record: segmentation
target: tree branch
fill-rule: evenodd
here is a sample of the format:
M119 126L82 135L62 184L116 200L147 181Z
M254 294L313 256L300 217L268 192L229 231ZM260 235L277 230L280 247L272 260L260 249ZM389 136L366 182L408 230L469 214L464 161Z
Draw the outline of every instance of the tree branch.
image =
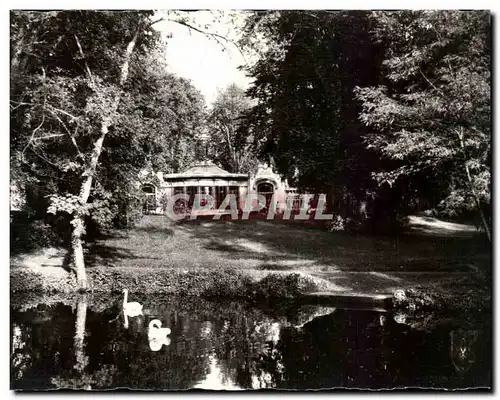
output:
M245 61L246 62L245 56L243 52L237 43L230 39L222 35L212 32L208 32L194 26L182 20L169 19L168 21L170 21L184 26L195 31L215 40L220 45L225 49L228 48L223 44L219 38L223 40L228 43L230 43L237 48L240 53Z
M31 149L33 152L35 154L43 160L49 164L53 166L59 170L61 169L60 166L59 166L48 159L40 154L32 147Z
M21 159L24 160L24 154L26 150L34 139L34 137L36 133L42 126L44 122L45 118L45 114L43 114L41 123L34 129L30 138L27 144L23 149L21 153Z
M165 20L163 17L161 18L157 19L159 20L154 21L147 25L147 27L150 27L157 23L158 23Z
M66 136L63 134L53 134L51 135L43 136L32 139L34 140L44 140L57 137Z
M10 108L11 106L11 111L13 111L20 107L24 105L32 105L32 103L18 102L11 100L9 101L12 103L14 103L18 105L16 106L12 106L11 104Z
M64 114L68 116L74 120L80 119L79 118L69 113L68 112L61 109L59 109L51 105L49 106L54 110Z
M74 34L75 39L80 53L84 61L85 66L88 77L91 82L94 87L95 85L95 83L89 67L84 54L82 47L78 38L76 34Z
M445 94L432 83L422 71L421 68L419 71L420 73L429 84L431 86L444 98L446 98Z
M66 131L72 142L79 156L82 160L84 160L84 156L81 152L78 146L75 138L71 133L70 131L64 123L55 112L49 109L48 111L59 121ZM70 114L65 112L61 110L59 110L70 116L72 117ZM76 119L76 116L72 118Z

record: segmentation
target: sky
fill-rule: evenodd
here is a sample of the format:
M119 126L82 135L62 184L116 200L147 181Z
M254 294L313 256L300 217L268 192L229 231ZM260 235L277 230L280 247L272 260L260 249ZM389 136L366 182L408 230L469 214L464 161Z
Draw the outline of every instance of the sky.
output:
M238 66L245 64L245 59L238 49L230 43L226 44L225 48L212 39L200 33L192 31L188 28L174 22L162 21L154 26L164 35L171 34L172 38L167 38L167 61L169 71L191 80L193 84L204 96L208 106L212 104L217 95L217 90L224 88L230 84L234 83L246 89L250 81L243 72L238 70ZM194 13L189 13L196 26L204 27L205 23L210 25L207 30L235 40L238 35L234 25L230 23L228 13L220 14L220 21L213 22L214 15L206 10ZM161 11L157 13L159 17L170 18L167 14ZM243 17L237 17L237 23L241 24Z

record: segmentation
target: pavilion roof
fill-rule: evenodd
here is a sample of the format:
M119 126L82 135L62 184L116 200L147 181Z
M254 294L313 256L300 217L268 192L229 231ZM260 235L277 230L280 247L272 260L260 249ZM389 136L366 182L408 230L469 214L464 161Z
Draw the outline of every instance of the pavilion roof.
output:
M164 180L180 179L197 178L219 178L226 179L237 178L241 179L243 178L248 179L248 174L235 173L231 173L222 169L216 165L212 162L208 161L204 161L202 162L198 162L185 171L180 173L166 174L163 177Z

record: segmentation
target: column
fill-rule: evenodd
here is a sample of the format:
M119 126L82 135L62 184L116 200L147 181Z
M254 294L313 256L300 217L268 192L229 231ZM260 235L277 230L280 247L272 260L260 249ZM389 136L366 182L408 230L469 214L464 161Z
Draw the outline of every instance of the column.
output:
M221 201L220 198L220 187L214 185L213 188L214 193L213 194L215 201L214 205L215 209L218 209Z
M240 208L244 209L246 205L246 198L249 192L248 193L248 188L245 186L239 186L238 188L239 202L238 200L239 206Z

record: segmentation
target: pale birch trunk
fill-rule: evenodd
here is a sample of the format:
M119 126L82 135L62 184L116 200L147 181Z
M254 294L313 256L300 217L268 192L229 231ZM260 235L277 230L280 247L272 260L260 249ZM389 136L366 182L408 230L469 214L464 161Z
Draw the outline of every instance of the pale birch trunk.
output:
M488 239L491 243L491 234L488 222L487 221L483 212L479 198L474 188L474 185L470 170L467 164L468 159L465 147L464 138L464 133L462 127L460 132L456 132L459 139L462 152L464 156L464 166L468 181L470 189L484 229Z
M78 300L76 314L75 327L74 346L74 350L75 364L74 368L81 373L84 369L86 365L86 360L84 352L84 345L86 320L87 308L87 302L86 295L82 295L84 296Z
M87 305L86 293L78 300L76 313L74 343L73 351L74 359L74 369L76 372L79 379L83 381L85 376L85 369L88 364L88 358L85 354L85 337L86 327ZM86 384L85 386L78 388L81 389L90 390L91 388L90 384Z
M125 52L124 59L121 69L120 75L119 90L116 94L108 114L102 118L100 137L96 140L89 164L83 175L84 179L81 185L79 197L82 207L86 204L90 195L94 176L103 147L103 144L109 128L112 123L110 116L114 115L117 111L121 96L121 88L128 77L130 58L135 46L139 33L139 29L129 43ZM73 215L72 225L73 226L71 242L73 255L74 267L77 279L78 288L81 292L88 290L88 284L86 274L83 250L83 236L85 232L85 224L82 213L78 212Z
M232 135L232 129L228 126L225 127L226 135L226 140L233 170L232 172L237 172L236 169L237 168L236 161L235 152L233 147L231 133Z
M466 172L471 189L473 197L481 219L483 227L487 236L488 239L491 243L491 234L489 226L483 211L478 197L473 187L473 183L469 168L466 163L465 168Z

